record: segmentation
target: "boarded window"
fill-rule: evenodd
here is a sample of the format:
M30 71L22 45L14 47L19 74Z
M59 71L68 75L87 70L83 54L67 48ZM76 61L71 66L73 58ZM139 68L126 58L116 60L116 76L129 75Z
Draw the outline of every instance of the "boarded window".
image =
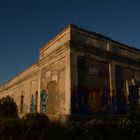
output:
M48 88L48 113L53 115L57 113L57 109L58 105L57 100L57 85L56 81L51 81L50 83L49 81Z

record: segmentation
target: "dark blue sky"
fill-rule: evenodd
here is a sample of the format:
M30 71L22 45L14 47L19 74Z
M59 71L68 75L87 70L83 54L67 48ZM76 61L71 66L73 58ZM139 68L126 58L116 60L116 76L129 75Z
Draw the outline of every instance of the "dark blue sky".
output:
M80 27L103 34L113 39L135 47L140 48L140 0L68 0L30 0L0 0L0 84L1 84L13 77L35 62L39 56L39 49L53 37L69 24L71 23L75 24Z

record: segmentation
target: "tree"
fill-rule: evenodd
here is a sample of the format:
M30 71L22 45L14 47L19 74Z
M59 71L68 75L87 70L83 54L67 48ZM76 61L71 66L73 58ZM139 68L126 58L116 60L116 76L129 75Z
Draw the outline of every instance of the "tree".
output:
M18 115L18 111L17 106L13 99L14 98L12 98L8 96L6 97L2 97L4 98L0 99L0 117L17 117Z

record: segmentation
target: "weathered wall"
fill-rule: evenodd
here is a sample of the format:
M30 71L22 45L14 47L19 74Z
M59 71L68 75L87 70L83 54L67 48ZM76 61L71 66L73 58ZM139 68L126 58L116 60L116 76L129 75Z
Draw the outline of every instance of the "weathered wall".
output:
M45 113L51 118L62 119L63 122L63 117L70 115L70 97L71 87L70 67L70 51L68 47L65 51L65 48L64 51L59 54L58 55L56 51L55 53L55 57L52 57L54 58L47 60L46 58L46 62L45 65L41 65L41 94L40 111Z
M139 61L140 59L140 53L137 48L128 47L128 46L112 40L112 39L109 38L104 36L97 33L84 30L82 30L78 28L74 27L76 28L72 28L72 35L71 39L73 42L81 45L85 45L85 48L88 48L89 46L93 48L94 50L95 48L102 49L108 51L109 51L114 54L116 55L120 55L131 58L132 59Z
M72 50L71 58L72 72L72 86L71 109L73 114L90 114L91 112L96 113L106 112L119 113L125 113L128 106L129 86L130 85L134 84L133 80L139 83L140 79L140 69L139 71L140 62L139 64L140 53L137 49L129 47L120 43L119 43L101 35L83 30L76 27L72 29L72 42L71 46ZM116 67L120 67L120 72L118 71ZM80 54L81 58L77 56ZM95 90L99 88L101 90ZM93 90L95 92L89 92Z
M52 55L53 52L58 50L59 49L63 48L61 47L68 43L69 40L70 42L71 36L71 28L68 28L71 26L69 26L65 29L55 37L42 48L41 47L40 54L40 60L46 57L50 57L48 56Z
M82 45L85 45L85 48L88 48L88 45L93 46L93 48L96 47L101 49L108 50L108 46L107 41L102 39L101 37L97 37L97 35L91 34L91 32L89 33L81 30L75 29L77 28L72 28L72 41L78 43Z
M26 70L24 72L17 76L0 88L0 98L8 95L13 97L18 106L20 114L21 106L21 97L24 97L23 106L23 114L28 112L32 112L37 111L46 113L47 115L58 116L64 115L77 114L87 114L115 112L124 111L126 108L121 108L124 104L126 99L128 102L128 93L129 85L133 85L136 80L140 87L140 61L139 63L140 56L140 52L138 49L132 48L112 40L111 39L93 32L86 31L76 27L77 26L70 25L59 34L55 37L42 48L40 50L40 58L38 62L34 65Z
M12 97L16 103L18 108L19 114L20 115L25 115L23 114L28 113L30 112L31 104L31 98L33 94L35 97L35 92L39 91L38 90L38 67L36 66L34 66L30 68L25 71L21 74L16 77L12 80L10 81L6 84L0 89L1 90L0 93L0 98L8 96ZM21 110L21 105L22 107L21 98L23 95L23 104L22 113Z
M105 113L109 112L109 89L110 91L109 82L109 64L106 62L93 59L87 56L79 56L78 53L77 53L73 51L72 58L72 62L71 63L73 66L71 72L72 70L72 81L74 82L72 87L71 100L71 113L74 114L80 115L80 114L84 115L88 115L96 113L107 112ZM76 58L77 62L74 61L74 58Z
M53 115L60 114L64 114L65 110L65 103L64 105L65 99L65 58L63 58L52 64L42 69L41 76L41 89L46 91L47 100L46 105L46 110L48 114Z

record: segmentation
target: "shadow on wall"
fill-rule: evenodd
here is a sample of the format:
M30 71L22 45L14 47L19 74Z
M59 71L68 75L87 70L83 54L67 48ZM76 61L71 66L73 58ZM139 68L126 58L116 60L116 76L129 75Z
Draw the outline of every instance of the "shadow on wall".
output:
M76 87L72 89L71 100L71 110L72 114L79 115L103 115L107 114L118 115L126 115L131 108L136 109L139 107L138 102L133 102L140 99L139 98L138 94L134 94L137 92L133 91L135 92L130 91L129 98L128 96L129 101L127 101L127 97L125 97L123 92L119 90L115 90L111 91L108 89L100 89L88 90L87 88L83 87ZM110 96L110 93L112 93L112 96ZM138 96L135 96L136 95Z

